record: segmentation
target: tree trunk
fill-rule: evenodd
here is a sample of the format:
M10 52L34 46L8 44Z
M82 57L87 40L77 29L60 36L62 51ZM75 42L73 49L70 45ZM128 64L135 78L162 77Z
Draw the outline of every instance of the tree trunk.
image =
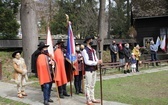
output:
M127 0L127 29L129 29L130 25L130 5L129 0Z
M103 50L104 36L108 33L104 30L105 24L105 4L106 0L100 0L100 4L99 15L99 20L98 25L99 23L98 27L99 25L98 30L98 34L102 41L101 40L100 46L101 52L102 50L101 56L102 58Z
M24 58L27 66L28 71L30 72L31 70L31 56L33 52L37 49L38 41L38 34L37 27L36 14L36 10L34 1L30 0L21 0L21 22L22 38L22 42Z
M111 27L111 22L110 24L111 20L111 14L112 10L111 12L112 7L111 4L112 6L111 0L109 0L109 6L108 19L108 34L107 38L110 39L110 33L111 29L110 31Z

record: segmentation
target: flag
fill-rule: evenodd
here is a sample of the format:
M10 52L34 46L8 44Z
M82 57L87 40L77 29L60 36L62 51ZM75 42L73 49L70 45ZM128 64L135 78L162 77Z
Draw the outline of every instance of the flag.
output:
M158 48L161 43L161 41L158 35L156 42L156 45Z
M67 45L66 58L69 63L73 63L74 64L75 63L77 59L75 53L76 53L75 50L75 43L72 29L71 24L71 22L68 22L68 34Z
M164 35L162 42L161 40L160 48L164 51L166 51L166 35Z
M48 50L49 54L53 55L51 56L54 57L54 55L53 44L51 34L49 27L48 26L47 39L47 45L49 45Z

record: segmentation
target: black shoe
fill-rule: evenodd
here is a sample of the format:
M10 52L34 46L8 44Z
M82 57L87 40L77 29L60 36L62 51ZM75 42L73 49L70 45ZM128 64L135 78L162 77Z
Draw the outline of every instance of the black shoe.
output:
M47 101L52 103L55 102L51 99L50 99Z
M63 95L59 95L60 98L64 98L64 96Z
M44 105L49 105L48 101L44 101Z
M84 94L81 90L79 93Z
M130 73L129 69L128 71L127 69L127 73Z
M77 96L79 93L80 92L76 92Z
M65 96L69 97L71 95L67 94L62 94Z
M124 69L124 74L128 74L127 73Z

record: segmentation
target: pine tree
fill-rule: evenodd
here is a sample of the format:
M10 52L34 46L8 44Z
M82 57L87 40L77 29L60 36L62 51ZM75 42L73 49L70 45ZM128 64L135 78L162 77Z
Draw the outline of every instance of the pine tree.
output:
M16 38L16 35L17 37L19 27L20 27L16 19L16 15L18 12L18 7L20 3L20 0L0 0L0 28L1 26L0 31L0 38L5 39L9 39Z

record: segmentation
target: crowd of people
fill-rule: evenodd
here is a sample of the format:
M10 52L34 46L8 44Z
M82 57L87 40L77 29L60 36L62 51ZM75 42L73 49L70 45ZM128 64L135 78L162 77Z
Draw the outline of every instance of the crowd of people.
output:
M58 89L58 97L61 98L68 97L70 96L67 91L66 88L66 84L70 81L72 81L72 76L73 76L74 85L76 94L84 94L85 92L86 100L86 104L89 105L94 105L94 103L100 103L100 101L95 99L94 93L94 89L96 81L97 71L97 65L102 64L102 60L97 58L97 54L95 49L92 48L94 38L90 36L87 36L84 41L84 42L86 46L83 45L78 43L75 43L76 56L77 60L74 64L68 63L66 59L66 51L65 47L64 42L62 39L58 40L54 47L54 55L53 57L50 53L49 55L48 49L49 45L45 44L44 42L40 42L38 46L38 48L32 55L32 63L31 67L32 71L39 80L39 84L40 84L43 95L44 105L49 105L49 103L54 101L51 98L51 96L52 84L55 83L57 85ZM118 55L120 64L125 65L124 69L124 73L136 72L140 72L139 71L138 67L141 54L139 49L140 49L139 45L138 44L131 50L129 46L129 42L124 44L120 43L117 45L114 39L110 45L111 62L117 62ZM18 95L19 98L23 98L28 95L25 92L25 84L28 79L27 74L27 68L24 60L21 56L21 51L16 51L12 54L13 60L14 74L14 78L17 85L17 89ZM152 41L151 44L151 54L152 60L157 60L157 49L154 43ZM85 90L84 87L84 83L83 81L85 75ZM69 73L73 75L71 76L69 74ZM70 70L68 69L73 68Z
M58 40L54 47L54 55L53 57L50 53L49 55L48 49L49 45L45 44L44 42L40 42L38 46L38 48L32 55L31 67L32 71L39 80L39 84L40 84L43 95L44 105L49 105L49 103L54 101L51 99L51 95L52 85L54 82L58 88L58 97L61 98L68 97L70 96L67 91L66 89L66 85L69 81L73 81L71 76L73 76L75 90L77 95L80 94L84 94L85 92L86 98L86 104L89 105L95 105L92 103L100 103L100 101L95 99L94 92L94 85L95 87L97 72L96 74L97 66L97 65L101 64L103 60L99 60L97 57L96 51L92 48L93 41L93 37L89 36L87 36L83 42L87 45L85 46L81 44L75 43L76 56L77 60L74 64L69 63L66 59L66 51L65 47L64 42L62 39ZM15 76L15 82L17 83L18 95L19 98L25 98L23 97L28 95L25 92L25 84L28 78L27 77L27 70L26 65L23 58L21 56L21 51L16 51L12 54L13 60L13 64ZM85 88L84 85L84 81L83 83L84 76L85 75L86 82L85 83ZM69 73L73 75L70 76ZM72 68L71 70L69 69Z
M141 64L140 60L141 54L140 50L140 46L138 44L132 49L130 49L129 43L119 43L118 46L115 42L115 41L114 39L110 45L109 50L110 48L111 62L113 63L117 62L117 55L119 59L119 63L122 65L124 65L124 74L126 74L132 72L139 72L139 67L138 69L140 62ZM158 60L157 57L158 46L156 44L155 45L153 40L151 40L150 43L150 48L149 48L151 56L151 61L156 61ZM158 63L156 63L156 66L158 66Z
M138 67L139 63L139 59L141 55L139 48L140 50L140 48L138 44L133 48L133 50L130 49L129 44L130 43L119 43L118 47L117 45L114 40L113 40L111 44L110 45L110 49L111 61L112 63L117 62L117 54L119 57L119 61L121 65L125 65L124 68L124 74L130 73L131 71L134 72L139 72Z

